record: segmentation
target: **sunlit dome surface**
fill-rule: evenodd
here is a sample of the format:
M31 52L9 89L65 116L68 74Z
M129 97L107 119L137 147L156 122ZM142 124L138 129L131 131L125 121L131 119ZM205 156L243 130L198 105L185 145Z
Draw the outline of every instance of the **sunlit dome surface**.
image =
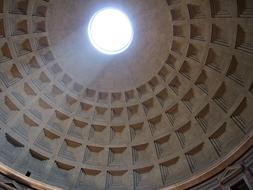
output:
M122 52L126 50L130 45L133 39L133 29L130 21L126 14L119 10L112 8L105 8L95 13L91 19L89 24L88 29L89 38L93 46L99 51L105 54L117 54Z

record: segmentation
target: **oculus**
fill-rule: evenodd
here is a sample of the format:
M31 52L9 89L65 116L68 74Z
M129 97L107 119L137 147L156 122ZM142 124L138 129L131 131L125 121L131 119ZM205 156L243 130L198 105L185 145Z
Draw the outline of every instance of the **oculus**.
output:
M133 38L134 33L132 25L127 15L121 11L117 9L113 8L105 8L96 12L92 17L89 23L88 28L88 33L89 39L92 45L100 52L106 54L112 55L121 53L127 49L131 45Z

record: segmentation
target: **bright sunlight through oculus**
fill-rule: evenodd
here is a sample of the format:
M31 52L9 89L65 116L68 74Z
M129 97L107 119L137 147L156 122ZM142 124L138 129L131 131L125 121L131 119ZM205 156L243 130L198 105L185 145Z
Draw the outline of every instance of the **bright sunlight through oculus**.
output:
M88 28L88 32L89 38L93 46L99 51L105 54L118 54L126 50L130 45L133 39L133 29L130 21L126 14L125 14L119 10L112 8L107 8L97 11L93 16L90 21Z

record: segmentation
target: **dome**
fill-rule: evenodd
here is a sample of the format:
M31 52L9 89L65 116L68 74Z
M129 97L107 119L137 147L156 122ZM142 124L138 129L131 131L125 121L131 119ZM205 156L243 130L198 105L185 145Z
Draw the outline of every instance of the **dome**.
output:
M219 174L249 151L253 144L253 63L253 5L252 0L131 0L124 1L69 0L0 0L0 137L0 173L19 184L25 184L26 188L42 189L101 190L125 189L142 190L169 189L192 189ZM111 55L101 52L90 38L89 28L97 15L107 9L120 10L129 21L131 35L122 48ZM7 185L0 182L0 187ZM108 30L104 29L100 34Z

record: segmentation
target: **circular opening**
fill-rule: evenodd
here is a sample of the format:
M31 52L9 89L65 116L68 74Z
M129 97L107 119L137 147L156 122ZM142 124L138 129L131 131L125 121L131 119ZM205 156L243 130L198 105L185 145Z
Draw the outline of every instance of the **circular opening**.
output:
M133 29L130 21L127 15L121 11L113 8L107 8L100 10L94 14L89 23L88 30L89 39L94 47L99 51L105 54L118 54L126 50L130 45L133 39Z

